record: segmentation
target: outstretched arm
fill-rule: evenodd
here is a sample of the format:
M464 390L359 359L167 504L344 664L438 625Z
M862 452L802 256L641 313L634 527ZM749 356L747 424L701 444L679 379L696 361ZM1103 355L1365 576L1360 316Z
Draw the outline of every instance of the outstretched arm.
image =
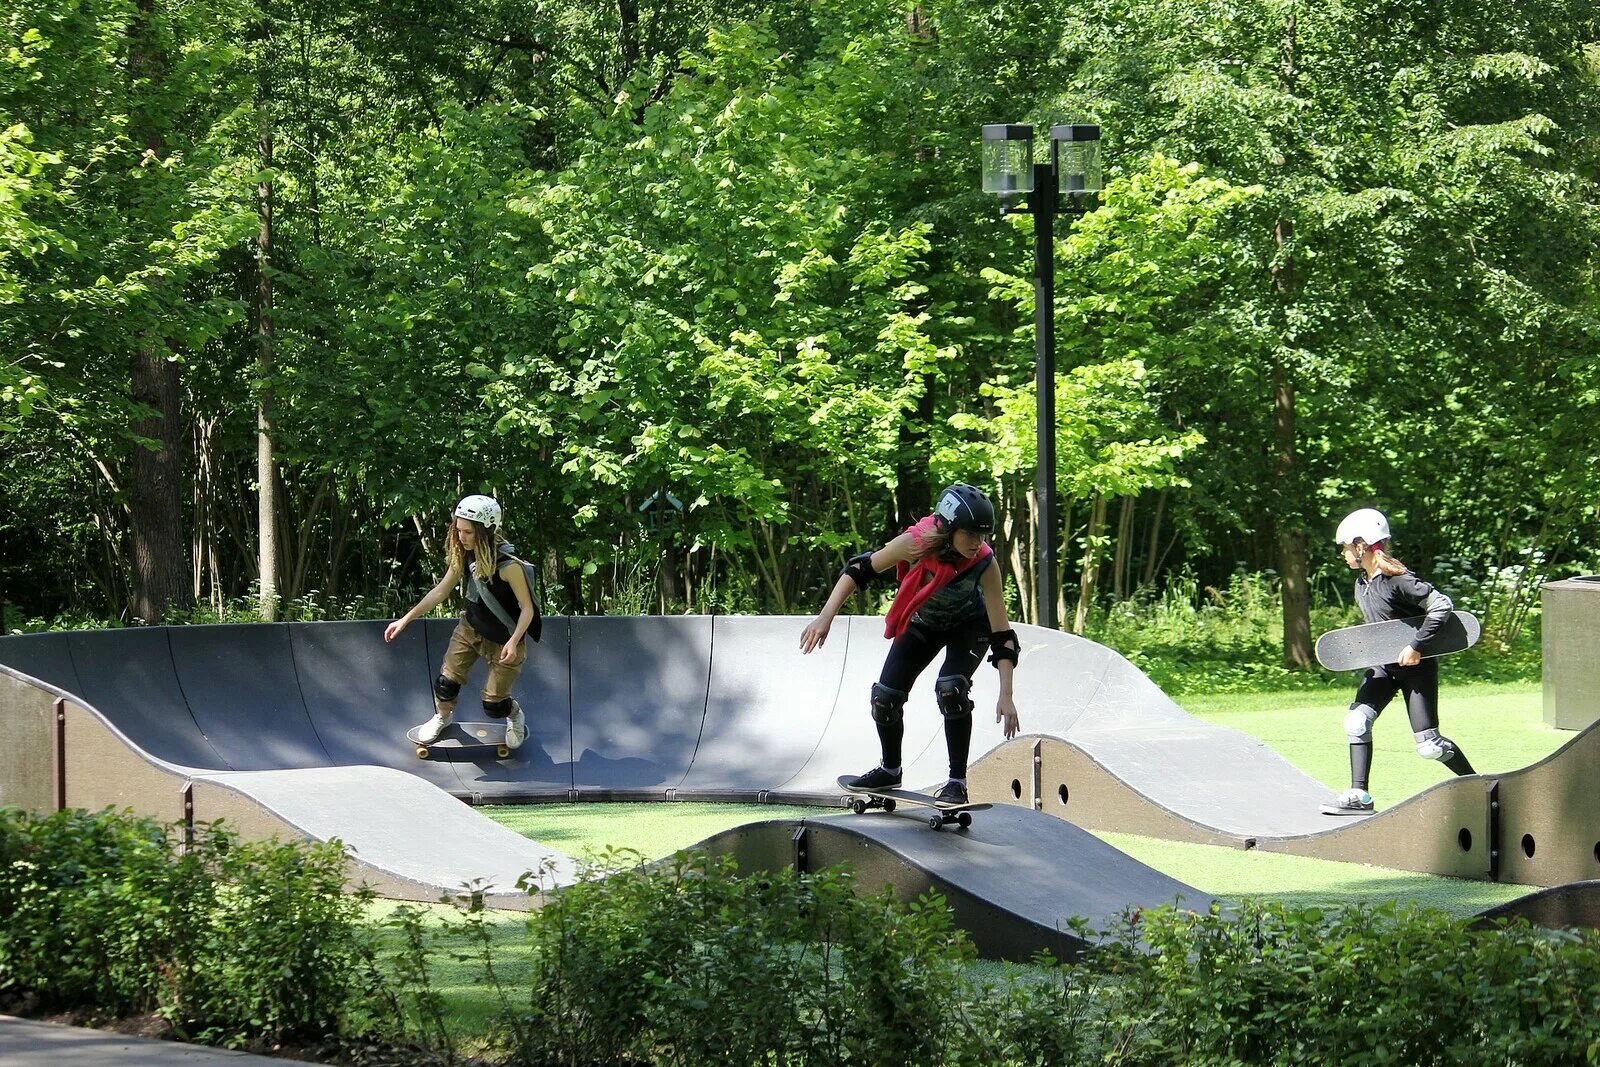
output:
M862 587L847 569L836 582L821 612L803 631L800 644L802 652L808 654L825 643L833 620L851 595ZM915 539L908 533L903 533L872 554L866 565L875 573L881 573L912 559L917 547Z
M415 619L428 613L446 598L461 579L460 571L452 565L437 585L431 590L409 611L405 615L391 623L384 631L385 642L391 642Z

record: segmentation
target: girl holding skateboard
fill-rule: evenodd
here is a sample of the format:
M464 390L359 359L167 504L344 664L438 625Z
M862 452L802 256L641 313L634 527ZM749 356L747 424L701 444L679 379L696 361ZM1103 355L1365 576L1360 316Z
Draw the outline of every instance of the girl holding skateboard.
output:
M836 615L850 595L894 569L900 585L886 621L886 635L892 642L878 682L871 689L871 711L881 744L881 763L849 783L852 789L884 790L902 787L903 710L916 677L942 652L944 656L935 684L935 699L943 716L950 776L936 796L944 804L965 804L968 800L966 777L974 704L969 698L972 678L986 651L999 673L1000 691L995 714L1009 740L1020 729L1011 686L1021 644L1007 619L999 573L988 538L994 527L994 510L988 499L973 486L956 483L943 491L934 511L878 550L863 552L848 560L820 614L803 630L799 647L807 654L824 644Z
M482 658L490 668L482 692L482 708L491 719L506 719L506 747L516 749L527 737L526 719L510 692L528 654L523 639L539 616L521 563L512 555L513 547L498 538L503 509L491 496L471 495L457 503L446 545L447 574L411 610L385 628L384 640L391 643L412 621L434 609L465 577L467 585L465 607L450 639L434 689L435 716L418 728L417 739L423 744L432 744L452 721L458 694L476 660Z
M1350 750L1351 787L1322 810L1331 815L1365 815L1375 810L1367 785L1372 759L1372 725L1397 692L1404 696L1418 755L1441 762L1458 776L1475 772L1461 749L1439 731L1437 658L1422 659L1418 648L1438 632L1453 608L1451 600L1386 553L1391 531L1386 517L1376 509L1364 508L1350 513L1339 525L1335 536L1349 568L1361 572L1355 580L1355 599L1367 623L1426 615L1413 641L1393 664L1366 669L1344 722Z

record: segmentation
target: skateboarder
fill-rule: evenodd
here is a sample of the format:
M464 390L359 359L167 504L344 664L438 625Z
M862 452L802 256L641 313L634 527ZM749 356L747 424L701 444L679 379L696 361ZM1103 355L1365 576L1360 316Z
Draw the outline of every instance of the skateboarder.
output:
M893 789L902 786L903 710L916 677L942 652L944 656L934 687L937 704L943 715L950 776L937 795L942 802L959 804L968 802L966 778L974 704L968 697L973 676L986 651L999 673L1000 691L995 714L1010 739L1019 729L1011 680L1021 644L1007 619L999 573L988 538L994 527L994 509L984 494L971 485L956 484L942 491L934 511L876 551L861 552L846 563L821 613L803 630L799 647L807 654L825 643L833 620L849 596L894 569L900 584L886 622L886 635L892 642L878 682L871 689L871 711L881 743L881 764L853 780L848 788Z
M459 691L476 659L482 658L490 668L482 692L482 708L491 719L507 719L506 746L515 749L526 739L527 729L522 711L510 694L528 653L523 640L537 613L522 565L512 557L513 547L498 538L503 509L491 496L469 495L457 504L446 546L447 574L408 613L385 628L384 640L391 643L410 623L442 602L465 576L467 583L465 608L451 636L434 689L435 717L419 727L417 738L420 744L431 744L452 721Z
M1427 615L1412 644L1403 651L1396 663L1366 669L1344 722L1350 750L1351 787L1324 809L1328 814L1363 815L1375 810L1368 788L1372 754L1372 725L1397 692L1404 695L1418 755L1441 762L1458 776L1475 772L1460 748L1440 733L1438 707L1438 659L1422 659L1417 649L1436 633L1453 608L1451 600L1386 553L1391 531L1386 517L1376 509L1364 508L1350 513L1337 527L1336 538L1348 567L1360 572L1355 581L1355 598L1367 623Z

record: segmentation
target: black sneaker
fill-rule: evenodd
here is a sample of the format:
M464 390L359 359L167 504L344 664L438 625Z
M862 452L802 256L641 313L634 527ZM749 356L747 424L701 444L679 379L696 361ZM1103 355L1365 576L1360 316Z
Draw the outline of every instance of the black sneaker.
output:
M951 780L946 783L935 795L936 800L942 804L956 806L969 804L969 797L967 787L963 783Z
M902 772L889 772L880 765L849 782L849 788L863 790L880 792L900 788L902 784Z

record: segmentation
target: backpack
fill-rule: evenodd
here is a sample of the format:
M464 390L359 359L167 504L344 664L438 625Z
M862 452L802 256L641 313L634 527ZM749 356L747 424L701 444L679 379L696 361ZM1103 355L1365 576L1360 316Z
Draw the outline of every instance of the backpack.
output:
M479 602L505 626L508 632L515 632L516 619L507 613L504 607L477 575L473 566L469 562L465 569L466 599ZM533 565L517 557L508 550L504 554L505 558L521 567L533 606L534 616L525 636L536 643L540 640L542 629L542 614L537 601L533 596L537 574Z

